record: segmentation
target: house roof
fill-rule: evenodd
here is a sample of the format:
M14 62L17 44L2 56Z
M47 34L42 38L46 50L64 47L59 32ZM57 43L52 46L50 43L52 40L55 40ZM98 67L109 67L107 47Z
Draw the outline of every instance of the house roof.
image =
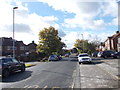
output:
M22 42L24 41L16 41L16 45L23 46L24 46L26 45Z
M30 46L37 46L36 42L35 44L34 41L31 41L33 42L27 45Z
M116 34L112 35L112 36L107 38L105 41L106 42L108 40L114 39L120 36L120 32L118 31L117 30Z
M6 46L10 45L8 46L12 46L13 45L13 41L12 38L10 38L2 37L1 39L0 37L0 42L1 40L0 45Z
M119 32L115 34L114 34L111 39L112 39L116 38L120 36L120 32Z
M13 40L10 36L10 38L6 37L2 37L1 39L0 37L0 45L5 46L12 46L13 44ZM24 41L19 41L15 40L15 45L20 45L21 46L26 45L22 42Z

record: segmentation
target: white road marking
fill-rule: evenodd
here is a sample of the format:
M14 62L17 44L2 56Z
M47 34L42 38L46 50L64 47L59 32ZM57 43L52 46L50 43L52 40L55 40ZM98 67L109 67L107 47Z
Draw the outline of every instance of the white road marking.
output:
M41 88L37 85L33 85L36 87L33 88Z
M44 89L48 87L47 84L44 88Z
M44 90L48 87L47 85L43 88L41 89Z
M61 88L59 87L52 87L52 90L56 89L57 88Z
M30 86L26 88L31 88L33 86Z
M26 88L30 85L27 85L22 88Z

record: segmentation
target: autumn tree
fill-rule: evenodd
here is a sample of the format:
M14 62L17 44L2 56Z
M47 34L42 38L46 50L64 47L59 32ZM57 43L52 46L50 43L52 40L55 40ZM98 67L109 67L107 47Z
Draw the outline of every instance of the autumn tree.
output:
M88 40L80 40L80 39L78 39L76 40L75 44L74 44L75 48L77 48L79 53L85 52L84 53L88 53L91 54L91 52L94 52L96 50L95 48L96 48L97 45L96 44L95 42L89 42ZM84 44L83 43L84 43ZM84 45L84 46L83 46ZM84 47L84 48L83 48Z
M57 31L54 27L50 26L49 28L45 28L39 32L39 45L37 46L38 52L45 53L47 55L49 55L56 52L57 53L61 53L62 49L65 45L62 41L61 43L61 39L58 35L58 29Z

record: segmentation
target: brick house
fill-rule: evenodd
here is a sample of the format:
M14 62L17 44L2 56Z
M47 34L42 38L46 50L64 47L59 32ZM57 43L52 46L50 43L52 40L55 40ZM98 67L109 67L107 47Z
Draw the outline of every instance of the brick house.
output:
M34 43L34 41L31 43L27 45L22 42L24 41L19 41L15 40L15 56L17 57L26 56L27 53L35 52L36 51L36 47L38 45ZM1 37L0 40L0 56L8 56L8 55L12 56L13 54L13 40L10 36L10 38L6 37Z
M23 42L24 41L16 41L16 43L15 43L17 48L16 53L15 51L16 56L25 56L25 55L28 50L27 44L26 46Z
M120 35L118 38L118 42L117 46L118 48L118 52L120 52Z
M12 55L13 49L13 39L11 38L2 37L1 39L0 37L0 49L1 47L0 51L0 53L1 51L0 56ZM16 45L15 47L15 52L16 50Z
M102 41L97 47L96 50L99 51L104 51L105 49L105 45Z
M28 49L27 47L29 53L35 52L36 50L37 45L38 44L34 43L34 41L31 41L33 42L27 45Z
M105 42L105 48L108 50L120 51L119 49L120 47L120 39L119 41L120 36L120 32L118 31L117 30L116 34L115 34L112 36L107 38L107 40Z

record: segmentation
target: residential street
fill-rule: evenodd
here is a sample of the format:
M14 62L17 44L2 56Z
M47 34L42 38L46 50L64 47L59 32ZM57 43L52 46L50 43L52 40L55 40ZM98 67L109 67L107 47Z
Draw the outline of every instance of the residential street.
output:
M92 64L81 64L80 66L75 58L64 58L64 59L60 61L48 62L38 62L36 66L30 67L26 69L26 72L22 73L17 73L5 79L3 79L2 86L2 88L118 88L118 78L116 77L118 74L117 64L118 59L114 59L98 60L93 60L94 63ZM110 66L111 68L111 73L110 70ZM105 64L108 63L110 64Z

